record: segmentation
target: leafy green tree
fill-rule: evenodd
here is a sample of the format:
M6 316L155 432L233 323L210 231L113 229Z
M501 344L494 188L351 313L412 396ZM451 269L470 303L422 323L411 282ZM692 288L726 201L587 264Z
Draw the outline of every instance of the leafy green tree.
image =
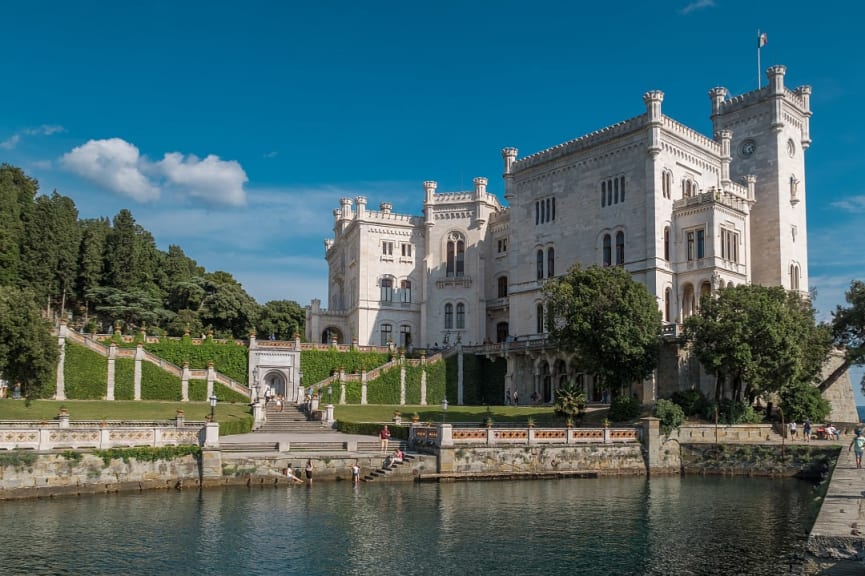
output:
M79 224L81 231L81 245L79 250L78 275L76 284L78 299L82 305L85 318L88 318L90 302L87 296L91 291L101 286L103 273L106 240L111 231L111 227L107 218L79 220Z
M81 237L78 221L78 212L73 200L54 191L50 196L38 196L26 220L22 248L21 276L35 292L40 300L46 303L48 310L52 301L57 301L61 311L65 310L66 296L74 291Z
M98 303L94 308L104 323L113 324L119 320L128 333L144 326L158 326L171 317L171 313L162 308L161 299L139 289L124 290L110 287L100 287L90 291L87 297Z
M788 292L782 287L768 287L756 285L741 285L721 289L715 297L703 297L699 314L690 317L685 321L686 337L690 340L695 355L707 371L717 376L716 401L724 395L724 386L729 383L733 399L753 401L758 394L776 392L791 382L814 382L831 348L831 336L827 327L815 324L815 313L809 301L794 292Z
M11 383L21 382L23 394L33 397L40 397L53 381L58 353L57 340L51 336L49 323L41 317L40 308L32 291L7 286L0 288L0 373Z
M38 182L25 174L20 169L4 163L0 167L0 285L16 285L19 281L19 266L21 262L21 256L20 251L24 233L24 222L32 206L33 199L38 191Z
M585 370L598 376L616 394L624 387L648 377L656 367L661 339L661 316L654 297L623 268L594 266L583 268L577 265L560 278L548 280L543 289L547 305L547 327L551 338L560 348L574 352Z
M821 394L819 388L805 382L794 382L783 388L780 394L781 404L786 421L802 422L805 418L809 418L814 422L824 422L831 412L831 405Z
M211 327L220 337L245 337L258 321L259 306L255 301L230 274L221 271L206 275L204 289L206 294L200 307L199 316L203 324Z
M684 411L680 405L670 400L663 399L659 399L656 404L654 410L654 414L660 421L660 428L663 433L669 435L670 432L680 427L685 420L685 415Z
M825 391L844 373L853 365L865 366L865 282L856 280L852 282L850 288L845 295L848 307L837 306L833 314L832 329L835 344L844 351L844 360L820 385L821 391ZM862 390L865 391L865 376L861 383Z
M305 316L305 311L297 302L288 300L268 301L262 308L257 325L257 333L263 337L267 337L272 334L278 339L283 340L293 339L295 333L304 334Z

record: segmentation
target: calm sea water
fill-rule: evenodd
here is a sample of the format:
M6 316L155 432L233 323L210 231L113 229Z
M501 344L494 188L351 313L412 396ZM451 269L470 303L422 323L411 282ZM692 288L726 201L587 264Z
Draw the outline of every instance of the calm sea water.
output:
M140 493L39 501L1 502L0 512L0 571L4 574L113 574L136 575L176 574L301 575L523 575L775 575L788 573L800 551L817 511L814 487L802 481L687 477L681 478L574 479L570 480L441 484L364 484L356 488L345 482L295 487Z
M865 406L857 406L858 418L860 422L865 422Z

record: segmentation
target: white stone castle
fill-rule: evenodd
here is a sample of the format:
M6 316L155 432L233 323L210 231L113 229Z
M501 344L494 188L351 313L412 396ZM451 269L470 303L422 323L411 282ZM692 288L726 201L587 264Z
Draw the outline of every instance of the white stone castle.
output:
M646 92L644 114L519 159L516 147L503 149L505 208L487 188L487 178L475 178L473 191L439 192L435 181L424 182L423 216L394 214L390 203L382 203L377 211L368 209L366 197L343 198L334 213L334 238L324 241L329 269L329 294L326 311L316 299L307 310L306 335L310 341L429 348L507 342L507 386L526 400L534 393L549 403L563 378L579 378L592 399L601 394L568 354L543 346L528 346L544 337L543 282L567 271L574 264L624 267L655 296L669 332L697 309L700 296L722 286L752 283L783 286L790 290L808 291L805 154L810 144L810 86L785 87L785 66L772 66L767 72L769 83L762 88L729 99L725 87L709 90L714 137L708 137L662 114L663 92ZM683 380L708 377L697 370L674 366L664 375L670 375L673 388L686 387ZM657 394L652 381L633 391L647 401Z

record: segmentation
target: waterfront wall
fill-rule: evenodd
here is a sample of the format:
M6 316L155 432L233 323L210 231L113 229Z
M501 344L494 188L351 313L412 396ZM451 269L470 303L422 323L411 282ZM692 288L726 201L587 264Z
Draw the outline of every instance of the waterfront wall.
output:
M566 473L593 473L599 475L645 475L647 470L639 444L569 446L540 445L520 447L489 447L483 446L440 449L437 473L442 474L467 474L512 475Z
M783 446L776 444L681 444L682 473L688 475L716 475L821 478L833 469L841 447L837 445L796 444Z

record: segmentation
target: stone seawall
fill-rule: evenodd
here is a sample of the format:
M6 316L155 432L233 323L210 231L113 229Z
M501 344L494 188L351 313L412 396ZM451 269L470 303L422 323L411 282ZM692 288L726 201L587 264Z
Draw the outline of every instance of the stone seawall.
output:
M640 444L596 445L579 446L549 446L539 445L520 447L462 447L451 449L440 449L437 473L452 475L492 474L509 475L575 472L592 472L598 475L645 475L647 471Z
M742 476L794 477L820 479L833 468L841 447L828 445L824 446L803 444L788 445L784 447L776 444L681 444L682 473L686 475L717 475Z

